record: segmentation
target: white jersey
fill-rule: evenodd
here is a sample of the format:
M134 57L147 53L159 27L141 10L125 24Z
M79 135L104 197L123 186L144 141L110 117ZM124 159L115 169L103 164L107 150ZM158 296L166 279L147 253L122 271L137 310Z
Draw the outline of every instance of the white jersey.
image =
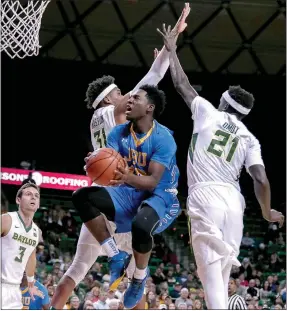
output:
M1 260L2 268L2 274L1 278L3 283L19 285L21 284L22 279L28 260L30 256L37 246L39 241L39 229L35 223L32 223L31 227L26 228L22 219L18 212L12 212L8 213L12 219L11 227L7 235L1 238L2 250L2 256Z
M240 190L239 183L239 179L242 168L245 166L247 170L251 166L257 164L264 165L261 155L261 148L258 141L242 122L237 119L234 115L215 109L211 103L198 95L193 101L191 105L192 117L194 121L194 127L193 134L189 148L187 165L188 185L190 188L197 183L205 182L216 183L228 183Z
M95 110L91 120L90 126L91 134L91 140L94 150L105 147L106 145L106 141L107 137L112 129L112 128L116 126L116 124L114 116L114 112L115 106L111 105L101 108Z

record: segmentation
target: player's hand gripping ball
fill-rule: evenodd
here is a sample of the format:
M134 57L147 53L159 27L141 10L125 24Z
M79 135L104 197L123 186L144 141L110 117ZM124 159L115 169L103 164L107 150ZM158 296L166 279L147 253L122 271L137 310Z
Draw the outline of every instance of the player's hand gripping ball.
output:
M86 163L86 167L85 167L88 177L90 177L93 182L99 185L104 186L109 186L111 180L117 179L115 171L120 167L126 168L126 163L122 157L118 152L113 149L109 148L101 148L87 156L89 157L85 159Z

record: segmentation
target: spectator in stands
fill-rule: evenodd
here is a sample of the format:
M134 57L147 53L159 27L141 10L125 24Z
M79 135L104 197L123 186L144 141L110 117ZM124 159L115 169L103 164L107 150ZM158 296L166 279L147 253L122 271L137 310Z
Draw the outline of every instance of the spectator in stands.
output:
M111 299L108 304L110 310L118 310L119 302L119 300L117 299Z
M168 309L171 310L176 310L175 304L173 303L172 303L168 305Z
M175 305L178 309L179 305L179 304L184 303L188 306L191 305L192 307L192 301L189 299L188 298L189 292L187 288L182 288L180 292L180 297L178 297L175 301Z
M46 286L48 291L48 296L49 294L50 300L51 300L54 294L55 290L55 286L50 284L50 285L47 286L46 284Z
M118 299L121 300L122 300L124 292L125 292L126 288L125 284L122 282L120 282L118 287L115 293L115 297L116 295Z
M200 299L195 299L194 304L194 308L192 309L198 310L202 310L203 308L203 307L202 303Z
M266 299L270 296L271 292L271 286L270 286L268 281L266 280L264 283L263 287L259 290L259 298L262 299Z
M251 247L253 248L255 243L254 239L250 237L249 232L246 232L243 238L242 237L241 246L244 248L251 248Z
M176 264L175 266L175 270L174 273L175 277L180 277L181 275L182 270L180 264Z
M93 303L92 301L88 300L86 300L83 307L84 310L94 310Z
M279 237L278 235L277 242L275 242L279 245L285 246L284 245L286 244L284 240L283 233L281 232L279 232Z
M80 300L78 296L74 295L75 296L71 296L69 300L69 307L67 307L71 310L78 310L80 305Z
M187 277L187 280L183 283L183 287L190 288L198 288L198 283L196 279L195 279L193 274L191 273L189 273Z
M155 272L152 276L153 281L155 285L157 285L166 280L166 278L164 274L163 273L162 269L159 267L158 267Z
M277 253L272 253L274 254L271 254L269 269L273 272L281 272L281 266L282 268L281 260L278 256Z
M179 282L176 282L173 287L173 290L170 291L170 296L173 298L178 298L180 295L180 293L182 286Z
M102 290L99 295L99 297L98 301L93 304L94 308L97 310L102 310L109 309L107 302L106 304L107 297L107 293Z
M179 304L177 308L179 310L186 310L187 308L187 307L186 303L183 302L179 303Z
M259 297L259 290L255 287L256 283L255 285L255 280L253 279L252 278L249 282L249 287L247 289L247 293L251 295L253 297Z
M252 274L252 268L250 260L248 257L245 257L242 262L242 265L240 267L240 273L244 273L247 279L250 279Z
M168 286L170 286L170 287L174 285L176 283L176 279L173 275L173 271L171 270L169 270L167 274L167 278Z

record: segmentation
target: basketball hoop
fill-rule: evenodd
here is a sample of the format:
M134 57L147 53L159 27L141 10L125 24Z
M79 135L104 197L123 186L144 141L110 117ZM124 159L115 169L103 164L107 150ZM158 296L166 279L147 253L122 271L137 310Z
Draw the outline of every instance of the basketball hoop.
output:
M22 5L19 0L2 0L0 4L1 12L1 41L0 52L5 51L12 59L16 57L21 58L21 59L27 56L38 56L40 46L39 43L39 33L43 14L47 6L51 0L28 0L26 5Z

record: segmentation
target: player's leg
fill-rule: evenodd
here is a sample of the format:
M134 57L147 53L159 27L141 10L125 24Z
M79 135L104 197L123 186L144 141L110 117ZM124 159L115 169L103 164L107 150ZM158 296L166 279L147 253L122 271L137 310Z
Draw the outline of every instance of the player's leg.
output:
M188 198L187 202L190 219L190 225L192 240L192 245L198 269L198 275L203 285L206 296L206 301L209 309L223 309L227 308L226 303L225 287L223 277L227 272L224 270L229 262L230 256L232 252L230 247L223 241L223 230L226 219L227 211L228 207L224 198L220 192L220 188L205 186L192 191Z
M72 201L82 220L95 238L98 241L109 258L109 267L111 276L110 285L111 290L115 290L125 274L125 271L131 259L131 255L119 250L114 240L109 231L104 217L103 213L109 221L115 221L116 211L113 201L108 191L103 187L92 187L88 187L82 188L73 193Z
M1 309L4 310L20 310L23 308L22 299L22 294L19 286L17 285L13 285L2 283L1 286L2 297L1 302Z
M52 298L51 305L53 309L63 309L63 308L75 287L82 281L100 254L101 250L101 246L86 227L83 223L81 230L74 259L71 265L64 275L61 279Z
M145 203L135 217L132 223L132 244L135 261L135 269L131 283L124 295L124 299L123 301L125 308L130 309L134 308L142 299L144 292L146 281L149 275L148 264L151 252L153 245L153 232L157 227L159 223L159 217L155 210L147 205Z
M131 232L126 232L128 233L115 234L114 237L118 246L118 248L130 254L133 254ZM126 272L127 276L130 280L132 279L135 271L135 260L133 255L130 262ZM144 310L145 308L146 297L144 294L143 297L141 301L132 309L134 310Z
M160 196L152 196L144 201L142 207L132 222L132 243L136 265L135 272L130 286L124 296L124 306L127 308L133 308L141 299L143 295L146 282L149 275L148 267L147 268L153 244L153 235L160 233L166 229L174 220L177 216L180 210L179 203L175 194L165 192Z
M197 259L199 257L195 257L198 269L197 268L198 275L200 279L203 286L205 295L205 299L208 309L227 309L225 302L225 289L223 280L222 275L222 262L220 259L210 264L201 264L202 261Z
M243 195L235 189L229 189L226 192L225 199L229 207L227 213L222 232L223 232L223 240L231 247L233 251L232 253L233 255L227 263L222 272L225 289L225 296L226 308L228 308L228 286L232 265L241 266L237 259L240 251L240 246L243 234L243 217L245 206L245 201Z

